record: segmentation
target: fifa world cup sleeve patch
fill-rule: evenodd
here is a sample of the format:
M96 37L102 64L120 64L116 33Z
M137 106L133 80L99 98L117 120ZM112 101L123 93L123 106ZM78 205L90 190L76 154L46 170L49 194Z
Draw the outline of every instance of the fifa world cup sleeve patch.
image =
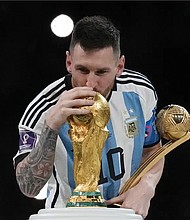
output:
M19 150L20 152L25 151L27 151L32 149L36 146L35 145L37 139L37 135L34 132L30 131L23 130L25 131L20 131L19 133L20 137L19 142Z

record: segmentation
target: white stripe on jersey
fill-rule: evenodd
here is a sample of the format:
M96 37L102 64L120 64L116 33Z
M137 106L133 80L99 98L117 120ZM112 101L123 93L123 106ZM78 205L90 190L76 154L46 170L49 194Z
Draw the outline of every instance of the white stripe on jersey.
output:
M68 166L68 164L64 162L64 166L62 161L67 161L67 154L66 149L63 144L60 138L61 137L58 137L56 150L55 165L55 172L52 176L50 180L50 186L48 182L48 198L46 201L46 208L51 208L53 203L53 207L58 208L67 206L66 205L67 201L69 198L72 192L68 182L68 172L69 170L67 164ZM58 180L58 184L57 182Z
M127 137L127 135L123 132L122 132L124 129L124 122L125 118L122 116L124 116L127 118L131 117L130 116L126 109L124 101L122 92L120 93L116 92L118 93L113 92L109 103L111 114L111 118L113 129L113 131L115 135L115 139L118 147L122 147L124 151L124 156L125 154L124 160L125 166L128 167L128 172L125 172L125 178L127 178L130 176L131 160L130 155L132 154L133 148L134 142L133 144L133 139ZM131 146L131 148L127 147L130 146ZM120 100L120 102L117 101Z

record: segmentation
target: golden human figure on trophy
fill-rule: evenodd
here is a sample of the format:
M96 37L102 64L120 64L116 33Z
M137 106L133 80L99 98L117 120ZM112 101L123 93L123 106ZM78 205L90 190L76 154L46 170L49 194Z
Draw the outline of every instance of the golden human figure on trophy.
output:
M69 135L71 139L73 144L74 160L74 175L76 186L67 204L67 207L84 206L106 206L103 201L101 194L98 189L98 182L100 173L101 163L102 150L105 142L108 136L108 131L106 127L110 117L110 111L109 106L106 99L98 92L94 99L95 103L91 106L86 106L81 108L90 108L90 113L86 115L72 115L68 118L68 122L70 126Z

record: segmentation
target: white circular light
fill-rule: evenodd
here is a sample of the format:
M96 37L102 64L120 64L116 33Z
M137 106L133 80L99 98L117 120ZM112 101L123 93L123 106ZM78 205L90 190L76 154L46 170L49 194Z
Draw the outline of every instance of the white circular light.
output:
M51 23L51 29L54 34L59 37L65 37L71 34L72 31L74 26L73 20L68 16L63 14L62 14L58 16L53 19Z

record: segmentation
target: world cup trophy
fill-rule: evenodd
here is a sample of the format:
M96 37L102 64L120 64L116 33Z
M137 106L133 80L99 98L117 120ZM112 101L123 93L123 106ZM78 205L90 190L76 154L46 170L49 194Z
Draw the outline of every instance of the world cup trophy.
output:
M156 124L157 129L160 134L162 138L163 138L169 141L165 144L155 152L143 162L140 166L128 180L124 185L120 191L120 195L121 194L125 192L132 187L138 183L141 178L146 172L152 168L154 164L158 162L159 160L178 146L190 139L190 116L187 110L183 107L179 105L173 104L166 106L159 111L157 115Z
M109 106L106 99L98 92L94 98L95 103L91 106L85 106L80 108L88 108L90 111L90 113L86 115L73 115L69 116L68 121L70 127L69 134L73 145L74 161L74 177L76 186L72 194L67 203L66 207L91 207L95 206L102 207L106 207L104 200L98 188L98 184L101 166L102 149L106 140L108 136L108 131L106 127L110 117L110 111ZM86 98L90 100L90 97Z

